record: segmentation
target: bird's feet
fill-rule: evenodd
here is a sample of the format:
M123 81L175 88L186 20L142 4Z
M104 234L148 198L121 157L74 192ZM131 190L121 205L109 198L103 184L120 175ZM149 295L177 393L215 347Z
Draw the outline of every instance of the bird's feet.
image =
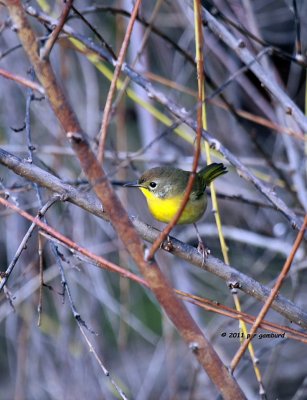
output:
M197 249L199 253L203 256L203 259L209 256L211 252L209 248L207 248L202 240L199 240L198 243Z
M172 251L173 247L173 244L171 240L169 234L166 239L167 240L165 240L160 244L160 248L164 249L164 250L169 252Z
M198 253L202 255L202 267L204 264L205 258L207 258L210 254L210 249L206 247L201 237L197 227L195 223L194 222L194 226L197 234L198 241L198 245L197 247Z

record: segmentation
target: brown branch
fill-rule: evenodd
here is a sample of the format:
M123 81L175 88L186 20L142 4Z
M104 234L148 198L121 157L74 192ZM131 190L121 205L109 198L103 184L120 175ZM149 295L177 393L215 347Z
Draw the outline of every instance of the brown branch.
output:
M97 256L81 246L80 246L45 223L41 221L40 216L33 217L33 216L13 204L10 203L6 200L0 197L0 203L4 206L11 209L19 214L23 217L32 222L29 232L26 238L30 235L36 226L40 227L42 229L50 235L58 240L69 248L74 250L87 257L94 261L97 266L101 268L106 269L112 272L115 272L126 278L131 279L145 286L148 286L146 282L141 278L134 274L103 258L104 257ZM0 290L5 283L1 282ZM6 274L7 278L10 274Z
M297 236L294 244L290 254L285 263L273 287L269 296L266 300L253 325L249 333L250 337L245 340L241 345L237 352L233 358L230 368L232 372L233 372L242 357L263 319L269 310L271 306L289 271L296 253L304 236L304 233L307 226L307 216L306 214L302 227L299 232Z
M185 300L199 307L203 308L207 311L214 312L224 316L238 320L245 320L243 321L252 325L257 318L241 311L238 311L216 302L190 294L188 294L179 290L175 292ZM272 332L281 333L285 333L287 334L286 338L289 338L300 341L307 344L307 333L292 329L288 327L277 324L264 320L262 320L260 324L261 328Z
M13 74L1 68L0 69L0 75L6 78L14 81L24 86L37 91L43 95L45 94L43 87L36 83L18 75Z
M59 21L49 38L46 42L40 53L42 60L46 60L49 56L52 49L64 25L68 17L71 8L73 3L73 0L66 0L66 4L65 4L61 15L59 19Z
M113 76L108 94L104 111L103 116L101 128L99 134L99 142L98 153L97 158L100 163L103 163L105 145L107 134L107 130L109 123L111 112L112 105L112 101L116 88L117 81L119 77L124 60L132 32L133 27L137 16L140 5L142 0L136 0L128 25L124 39L121 47Z
M143 243L118 198L112 188L103 169L90 148L87 142L75 115L69 105L60 87L56 82L55 76L48 60L44 62L38 57L38 49L35 35L28 22L20 0L6 0L5 2L24 48L34 68L39 81L45 89L50 103L70 141L83 169L105 209L117 233L148 283L151 289L171 320L174 324L189 347L225 399L241 399L245 397L239 386L230 374L181 301L177 298L169 284L160 270L156 262L147 263L144 259L144 249Z

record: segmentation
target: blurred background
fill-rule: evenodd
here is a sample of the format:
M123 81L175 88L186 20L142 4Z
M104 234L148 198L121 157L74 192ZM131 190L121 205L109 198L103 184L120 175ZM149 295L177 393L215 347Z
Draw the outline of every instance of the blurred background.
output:
M1 399L119 399L119 394L101 369L82 333L82 328L112 378L130 399L214 399L218 395L213 385L163 313L149 290L116 274L101 270L56 243L52 244L34 230L19 258L0 298L0 369ZM306 210L306 141L298 127L249 70L238 71L244 66L234 52L204 25L204 50L208 131L269 187L302 219ZM202 1L203 6L236 38L244 40L247 48L272 78L303 111L305 106L306 86L307 2L281 0ZM176 121L166 108L154 101L134 82L126 81L126 90L118 90L114 99L107 139L104 166L110 180L123 182L137 179L145 169L158 165L171 165L191 171L194 151L194 131L179 122L176 130L166 127ZM157 1L143 0L125 60L168 98L196 119L197 80L196 75L193 7L187 0ZM227 165L229 173L216 181L223 231L229 250L230 265L270 288L288 256L297 233L283 215L274 209L254 186L239 176L234 168L218 152L212 151L212 160ZM28 88L0 76L0 147L79 188L84 193L91 191L67 140L46 99L35 91L31 102ZM51 52L51 63L93 148L97 151L97 140L113 69L107 62L93 63L69 41L64 30ZM268 399L306 399L306 345L286 339L264 339L253 341ZM55 202L46 214L48 223L81 246L138 274L138 270L109 223L67 202ZM96 2L74 0L75 11L70 12L67 24L75 32L103 47L102 39L118 54L129 20L132 2L128 0ZM158 251L157 260L174 287L233 307L233 299L224 281L165 252ZM33 215L52 197L52 193L0 165L1 195ZM221 333L239 332L239 323L188 304L189 310L227 366L239 345L238 339L222 338ZM31 80L35 78L4 5L0 3L0 68ZM31 223L7 209L0 207L0 249L1 271L6 271ZM306 307L306 240L298 251L282 293L302 308ZM59 18L63 5L62 1L23 2L41 14L27 17L43 43L50 32L50 18ZM114 186L129 213L160 230L164 226L151 218L142 194L138 190ZM197 225L213 256L223 259L210 199L206 215ZM247 353L234 374L248 399L258 398L259 389L250 358ZM172 235L196 247L197 239L193 226L175 227ZM256 315L262 305L242 292L241 297L243 311ZM63 281L68 288L75 309L91 332L77 323ZM281 324L291 324L272 310L265 319ZM203 151L199 165L207 164ZM40 264L43 269L44 286L41 285Z

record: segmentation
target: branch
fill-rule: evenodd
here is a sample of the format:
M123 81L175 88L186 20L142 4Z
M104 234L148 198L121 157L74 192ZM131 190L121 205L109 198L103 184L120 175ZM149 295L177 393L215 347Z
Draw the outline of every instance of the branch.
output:
M65 1L64 6L60 17L58 23L57 23L55 28L46 42L44 47L41 49L40 56L43 60L45 60L50 57L49 56L56 41L68 17L70 10L72 7L73 0L67 0L65 5Z
M26 179L36 183L45 188L64 196L71 203L78 206L96 216L108 221L109 219L100 202L92 193L82 191L69 184L63 182L58 178L36 166L28 163L0 148L0 163ZM235 269L225 264L220 260L212 256L207 256L205 261L195 248L184 243L174 238L171 238L173 246L171 252L184 260L217 276L227 282L236 282L240 290L260 301L264 302L271 290L258 282ZM272 308L279 313L302 327L307 328L307 313L305 312L283 296L279 294L273 303ZM142 222L136 218L132 218L135 227L143 239L152 243L157 238L159 231Z
M107 97L101 126L99 134L99 140L98 153L97 157L100 162L103 163L104 156L105 146L107 135L107 131L111 114L112 102L113 97L116 90L117 81L119 77L129 43L135 21L141 4L141 0L137 0L133 8L131 15L122 45L119 54L117 62L115 68L109 91Z
M0 76L4 76L3 77L14 81L24 86L37 91L41 94L44 95L44 90L41 86L36 83L18 75L10 73L10 72L0 68Z

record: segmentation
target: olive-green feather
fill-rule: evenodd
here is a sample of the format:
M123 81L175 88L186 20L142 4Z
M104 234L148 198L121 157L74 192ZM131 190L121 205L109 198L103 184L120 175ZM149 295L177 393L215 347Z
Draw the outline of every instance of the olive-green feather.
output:
M228 172L225 166L221 163L212 163L199 171L198 175L201 176L205 186L209 185L210 183L218 177Z

